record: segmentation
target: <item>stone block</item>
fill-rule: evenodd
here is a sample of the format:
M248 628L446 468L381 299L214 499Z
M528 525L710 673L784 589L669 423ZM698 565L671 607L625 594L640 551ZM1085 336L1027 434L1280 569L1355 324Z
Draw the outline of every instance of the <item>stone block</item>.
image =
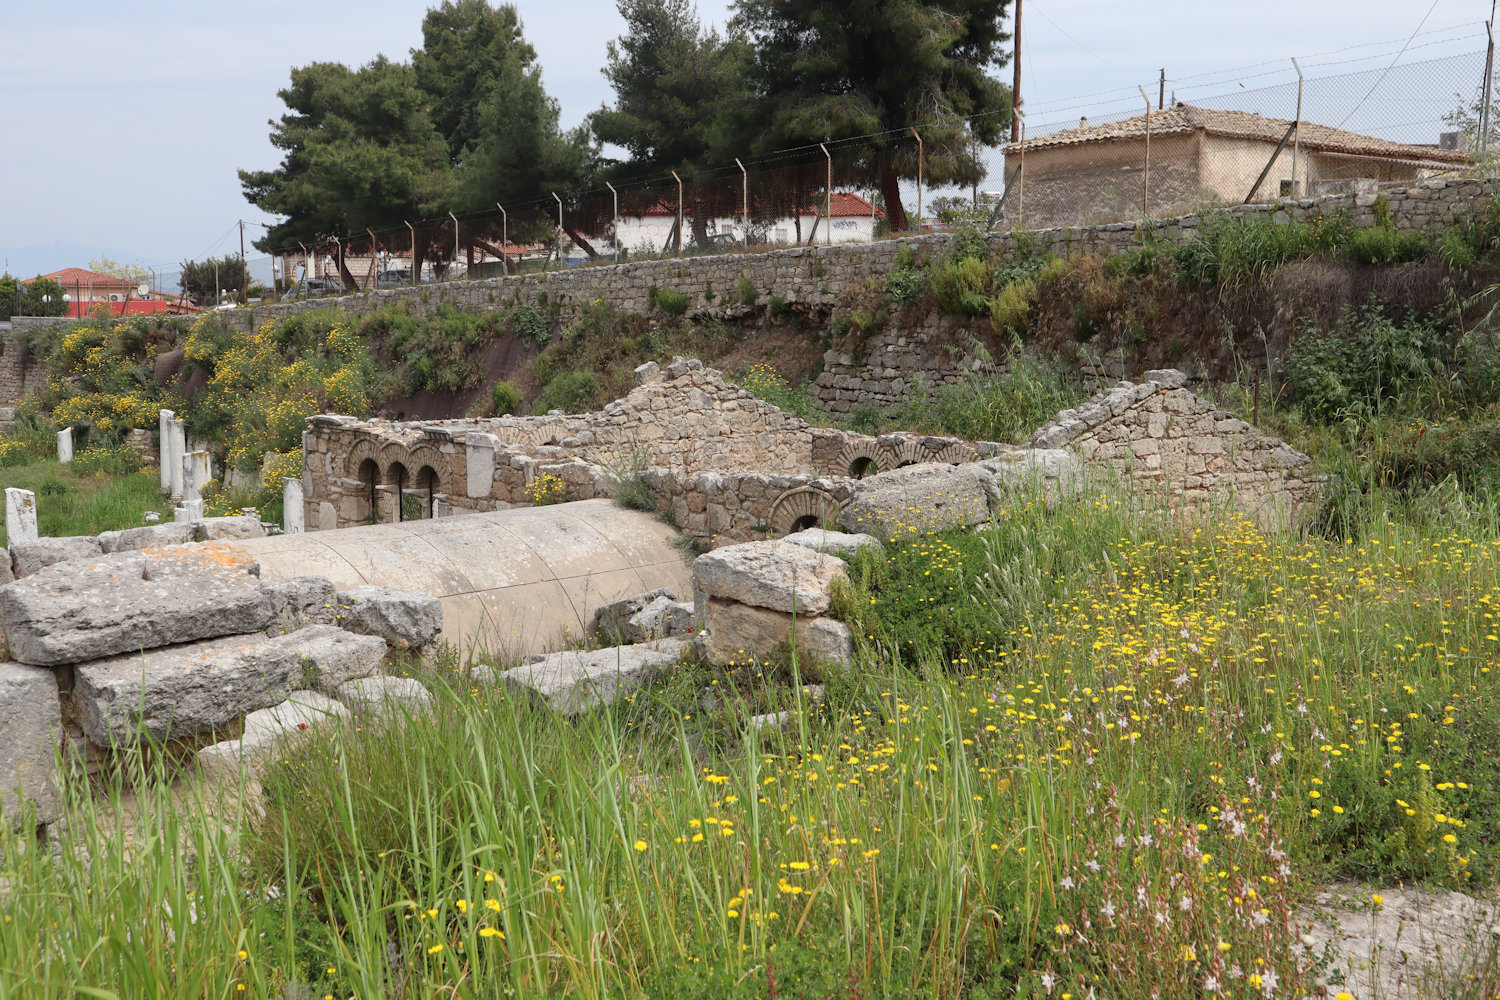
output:
M38 538L36 499L35 494L31 491L16 488L5 488L6 526L8 544L13 547L20 543L35 542Z
M10 583L15 579L12 568L10 553L8 549L0 549L0 587Z
M593 708L610 704L638 689L680 661L688 648L683 639L669 638L647 643L612 647L589 652L565 651L545 655L529 663L501 672L500 679L511 691L536 698L562 714L575 715Z
M43 665L79 662L129 652L226 635L261 631L270 622L271 606L253 574L259 567L240 554L210 544L99 556L92 560L48 566L0 589L0 628L5 629L12 657L22 662Z
M17 578L29 576L48 566L71 561L96 558L103 554L99 541L91 536L40 537L34 541L12 544L10 550L13 568Z
M136 742L143 732L158 740L209 732L237 718L286 700L303 664L297 653L258 635L225 637L148 650L77 664L73 698L89 741L100 747Z
M96 537L100 548L104 554L148 549L191 542L194 538L191 524L174 522L99 533Z
M193 524L196 540L203 541L238 540L265 537L265 530L258 516L238 515L234 516L210 517L196 519Z
M838 523L847 531L869 533L884 539L972 526L988 522L1000 503L1001 493L994 473L980 463L969 463L955 466L943 463L920 463L871 476L854 484L853 496L843 509Z
M44 824L57 819L61 813L61 797L56 765L62 730L57 680L50 669L6 662L0 664L0 815L12 830L18 829L22 818L20 804L22 800L35 809L35 820Z
M710 598L705 607L705 654L715 664L742 663L749 659L768 656L792 638L794 615ZM843 623L826 617L800 615L795 618L797 651L818 660L847 666L853 659L852 635Z
M337 699L354 712L369 712L397 708L412 712L420 710L428 706L431 700L429 692L416 679L387 676L372 676L346 682L338 688Z
M344 683L378 674L386 652L385 641L377 636L354 634L332 625L309 626L268 641L291 651L301 659L301 672L293 681L293 687L312 689L333 696Z
M877 538L867 534L830 531L820 528L811 528L784 536L781 541L807 548L813 551L841 557L850 557L863 548L871 548L878 551L884 548Z
M252 712L246 716L241 737L207 746L196 752L199 765L203 770L236 773L242 765L257 766L278 746L305 735L312 727L349 716L349 711L338 701L313 691L297 691L286 701L273 707Z
M442 605L440 600L424 593L367 585L338 593L338 626L354 633L379 636L392 646L419 650L432 641L442 629Z
M846 576L843 562L837 558L812 551L802 546L779 541L744 543L722 547L699 557L694 563L695 586L708 596L780 611L818 614L827 610L831 600L830 589L833 579Z
M305 532L305 512L304 489L301 479L288 477L283 482L283 533L287 535L301 534Z
M265 630L271 637L293 632L311 625L332 624L336 621L338 610L337 594L332 583L324 577L306 576L282 580L263 580L259 587L271 604L271 619Z
M632 644L665 637L666 614L668 609L677 599L676 593L668 588L659 589L632 596L597 608L588 626L587 633L591 638L602 638L624 644Z

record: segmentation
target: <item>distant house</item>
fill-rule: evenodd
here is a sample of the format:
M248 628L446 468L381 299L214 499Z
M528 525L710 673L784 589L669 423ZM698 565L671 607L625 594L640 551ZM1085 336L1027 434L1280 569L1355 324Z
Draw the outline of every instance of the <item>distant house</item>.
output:
M71 267L40 276L57 282L63 289L66 300L66 316L83 317L106 310L109 315L119 316L193 312L198 310L189 302L176 294L158 293L148 287L143 295L140 289L142 283L77 267ZM20 282L26 284L38 279L33 278Z
M619 246L628 251L663 252L673 235L677 219L676 205L661 202L637 214L622 214L617 221L616 232ZM832 243L867 242L873 240L876 224L886 215L868 200L852 192L834 192L831 199ZM820 201L796 214L779 219L764 227L763 241L775 244L805 243L815 235L817 244L829 242L823 217L825 205ZM742 213L708 220L707 231L711 236L729 236L735 241L741 241L746 233ZM690 205L684 208L685 243L692 240L693 222ZM761 227L752 221L753 230ZM819 227L814 235L814 223Z
M1149 114L1150 177L1145 176L1148 116L1142 115L1115 122L1051 132L1005 147L1005 176L1018 178L1009 185L1002 218L1031 229L1140 218L1145 197L1151 216L1186 213L1207 204L1238 204L1248 199L1267 203L1283 197L1312 196L1366 190L1379 183L1409 181L1465 169L1473 160L1460 150L1393 142L1306 121L1289 137L1292 123L1247 112L1210 109L1181 104Z

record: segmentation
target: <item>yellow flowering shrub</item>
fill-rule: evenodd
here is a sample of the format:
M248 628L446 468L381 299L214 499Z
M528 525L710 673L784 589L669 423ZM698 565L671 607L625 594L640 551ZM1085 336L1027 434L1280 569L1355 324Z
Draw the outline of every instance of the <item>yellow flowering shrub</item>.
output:
M563 502L568 498L568 485L562 478L553 473L543 471L525 487L526 494L534 505L548 505Z

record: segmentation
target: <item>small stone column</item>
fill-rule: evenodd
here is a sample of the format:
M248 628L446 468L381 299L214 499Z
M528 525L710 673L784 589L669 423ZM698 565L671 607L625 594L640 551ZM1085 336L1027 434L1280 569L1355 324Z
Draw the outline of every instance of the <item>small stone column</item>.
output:
M205 451L185 452L182 463L183 491L182 496L185 501L199 500L201 496L201 488L210 479L210 455Z
M162 409L159 413L159 443L158 447L160 487L165 492L171 492L172 486L172 464L171 444L173 419L175 415L172 410Z
M7 542L10 546L38 541L36 500L33 492L15 488L6 488L5 494Z
M300 479L288 477L284 480L283 489L283 529L285 534L289 535L305 533L305 512L303 484Z
M57 432L57 450L59 462L65 464L71 462L73 455L72 427L69 427Z
M202 499L190 499L174 509L174 523L191 523L202 519L204 512L204 503Z
M170 446L165 453L171 469L170 496L180 498L183 494L184 484L182 475L183 461L186 454L185 425L183 418L173 418L170 422Z

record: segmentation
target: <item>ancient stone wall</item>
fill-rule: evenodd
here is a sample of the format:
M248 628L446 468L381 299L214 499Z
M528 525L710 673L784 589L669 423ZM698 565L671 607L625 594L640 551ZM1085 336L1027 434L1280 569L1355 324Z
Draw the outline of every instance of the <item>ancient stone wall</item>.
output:
M26 347L27 335L34 330L64 325L71 321L59 318L16 317L11 320L9 330L0 331L0 404L19 401L30 392L37 391L43 384L46 373L43 364L29 356Z
M1029 442L1032 448L1066 448L1076 453L1088 464L1106 465L1134 490L1163 490L1174 509L1227 501L1270 527L1300 522L1318 503L1327 478L1314 472L1310 458L1188 390L1182 372L1147 372L1146 380L1138 384L1122 382L1075 409L1061 411L1052 422L1034 432Z
M307 526L315 530L533 504L540 498L576 500L615 494L620 482L646 470L659 509L675 511L680 524L706 544L718 535L740 540L756 537L753 526L790 524L811 514L786 496L807 480L826 475L857 479L913 463L969 461L999 453L1002 445L906 433L876 437L830 428L816 428L724 381L722 374L697 362L678 359L664 369L653 363L637 370L638 385L626 396L593 413L410 423L322 415L312 418L304 438L304 490ZM739 511L713 476L730 472L753 474L745 494L752 502L728 521L708 523L709 506ZM548 488L537 484L548 475L557 481Z

